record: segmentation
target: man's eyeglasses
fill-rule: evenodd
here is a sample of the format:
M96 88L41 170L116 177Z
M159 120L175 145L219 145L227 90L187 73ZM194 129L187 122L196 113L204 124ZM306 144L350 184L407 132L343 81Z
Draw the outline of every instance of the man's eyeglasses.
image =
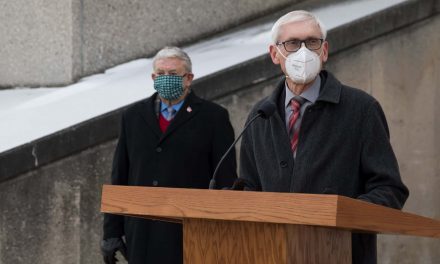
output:
M278 45L276 46L283 45L286 51L289 52L294 52L298 51L301 47L303 42L308 50L316 50L320 49L324 40L315 38L309 38L311 39L301 40L288 40L283 42L279 42L275 44Z

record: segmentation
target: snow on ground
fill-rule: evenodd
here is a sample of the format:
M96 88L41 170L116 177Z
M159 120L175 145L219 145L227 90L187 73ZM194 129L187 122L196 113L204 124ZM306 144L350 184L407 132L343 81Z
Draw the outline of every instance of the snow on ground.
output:
M151 58L137 60L117 66L108 70L103 73L84 78L77 83L65 87L53 88L19 88L7 90L0 90L0 153L18 146L48 135L84 121L127 105L147 97L154 93L151 77ZM201 42L184 48L192 59L193 63L193 71L196 78L205 76L264 54L268 51L268 45L270 41L270 30L273 22L242 30L217 38ZM312 11L319 17L329 30L397 4L408 0L359 0L330 5Z

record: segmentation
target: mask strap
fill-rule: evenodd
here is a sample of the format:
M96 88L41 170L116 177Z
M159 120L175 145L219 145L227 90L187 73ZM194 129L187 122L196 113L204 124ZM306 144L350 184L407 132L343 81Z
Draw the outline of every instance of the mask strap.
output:
M285 56L284 55L278 47L278 45L275 45L276 48L285 60L286 59L288 58Z
M321 51L318 56L321 57L323 50L322 45L321 47Z

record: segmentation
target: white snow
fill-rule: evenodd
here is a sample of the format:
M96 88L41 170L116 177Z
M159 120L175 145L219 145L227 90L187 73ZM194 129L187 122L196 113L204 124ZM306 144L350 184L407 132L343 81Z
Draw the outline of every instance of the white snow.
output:
M84 78L77 83L69 86L56 88L19 88L7 90L0 90L0 152L5 151L48 135L100 115L106 113L147 97L154 93L152 86L151 73L152 66L150 58L137 60L117 66L108 70L103 73ZM270 30L273 22L235 32L218 38L205 41L184 48L192 59L193 63L193 71L196 77L202 77L267 53L270 40ZM397 4L408 0L360 0L340 3L323 7L312 11L319 17L329 30Z

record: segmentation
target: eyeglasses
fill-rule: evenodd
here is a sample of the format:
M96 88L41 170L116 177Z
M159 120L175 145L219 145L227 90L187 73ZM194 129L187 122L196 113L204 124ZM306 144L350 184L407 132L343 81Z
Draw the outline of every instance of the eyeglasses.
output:
M288 40L283 42L279 42L275 44L278 45L283 45L286 51L290 52L294 52L298 51L301 47L303 42L308 50L316 50L320 49L324 40L315 38L309 38L311 39L301 40Z

